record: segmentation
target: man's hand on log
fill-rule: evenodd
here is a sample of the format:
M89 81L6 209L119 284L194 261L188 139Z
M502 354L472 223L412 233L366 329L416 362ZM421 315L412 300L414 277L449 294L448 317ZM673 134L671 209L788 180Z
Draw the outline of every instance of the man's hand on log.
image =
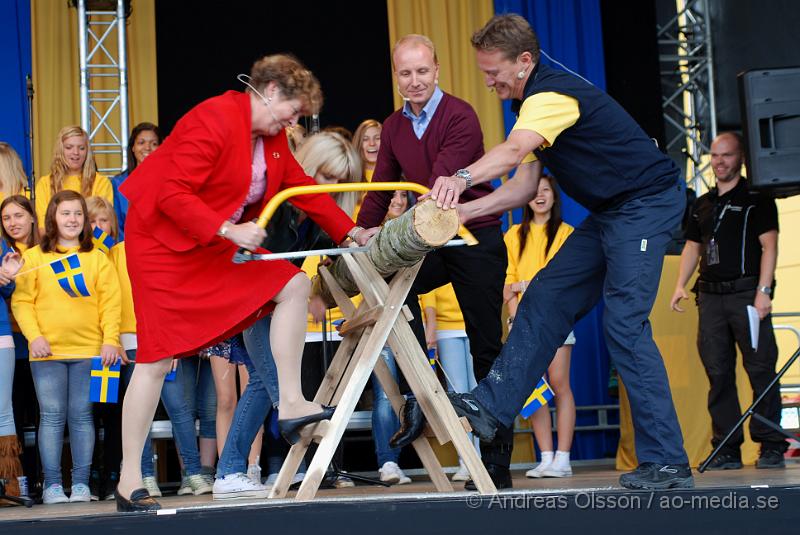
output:
M466 190L466 182L463 178L455 176L439 176L436 180L429 193L420 198L420 200L429 197L436 201L438 207L446 210L456 208L459 197Z
M364 246L369 240L371 238L380 231L381 227L378 226L367 229L361 229L351 237L359 246Z

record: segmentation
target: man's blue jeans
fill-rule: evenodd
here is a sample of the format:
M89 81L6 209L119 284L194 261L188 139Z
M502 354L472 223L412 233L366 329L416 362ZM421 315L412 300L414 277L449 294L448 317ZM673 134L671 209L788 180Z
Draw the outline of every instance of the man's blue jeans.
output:
M688 462L662 358L653 339L649 317L658 289L664 254L672 232L679 224L686 204L683 182L661 193L629 201L616 208L588 216L575 230L547 266L537 274L520 302L512 330L504 347L488 375L473 391L476 397L502 424L510 425L577 320L584 316L602 297L605 302L603 321L606 341L611 358L627 388L634 425L636 451L639 463L680 464Z

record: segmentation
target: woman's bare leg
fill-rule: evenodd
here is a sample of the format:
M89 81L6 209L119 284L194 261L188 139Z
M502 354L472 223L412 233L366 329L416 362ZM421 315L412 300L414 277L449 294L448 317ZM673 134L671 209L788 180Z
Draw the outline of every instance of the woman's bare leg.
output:
M270 342L278 374L279 386L279 412L282 420L302 417L320 412L320 405L305 400L301 387L301 359L305 340L308 300L310 289L310 281L304 273L297 273L274 298L275 306L272 316L270 332Z
M159 400L165 376L171 369L173 360L168 358L152 363L140 363L136 364L124 398L122 416L123 460L118 487L120 495L128 499L133 491L143 487L141 468L141 461L144 444L149 432Z
M236 384L236 370L237 366L231 364L229 360L223 357L211 356L210 360L213 378L216 390L217 400L216 423L216 436L217 454L221 456L237 403Z

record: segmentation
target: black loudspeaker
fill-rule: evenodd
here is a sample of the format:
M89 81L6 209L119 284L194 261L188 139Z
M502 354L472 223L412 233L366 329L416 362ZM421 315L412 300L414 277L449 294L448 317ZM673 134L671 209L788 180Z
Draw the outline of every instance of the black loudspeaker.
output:
M800 67L749 70L738 75L742 123L746 149L747 174L752 188L766 191L775 197L786 197L800 193Z

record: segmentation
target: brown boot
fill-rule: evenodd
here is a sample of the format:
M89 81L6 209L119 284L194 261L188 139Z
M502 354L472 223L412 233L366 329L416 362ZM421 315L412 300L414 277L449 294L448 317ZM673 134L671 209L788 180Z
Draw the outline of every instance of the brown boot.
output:
M10 496L20 496L19 482L16 478L23 475L23 469L19 457L21 450L17 435L10 435L6 436L0 436L0 479L6 480L5 489L6 494Z

